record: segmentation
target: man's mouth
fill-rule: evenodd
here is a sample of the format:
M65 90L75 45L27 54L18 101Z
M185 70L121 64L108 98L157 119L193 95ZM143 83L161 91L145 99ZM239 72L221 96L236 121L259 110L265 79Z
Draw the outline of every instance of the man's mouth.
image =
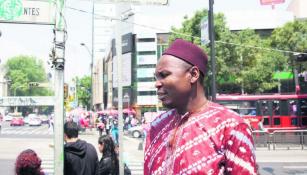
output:
M158 93L158 99L161 100L162 100L168 95L165 93L158 92L157 95Z

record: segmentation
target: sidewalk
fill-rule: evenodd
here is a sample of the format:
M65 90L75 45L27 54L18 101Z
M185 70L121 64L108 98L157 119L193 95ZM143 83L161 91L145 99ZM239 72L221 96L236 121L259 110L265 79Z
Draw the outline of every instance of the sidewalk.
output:
M258 149L254 152L256 153L256 158L257 162L306 162L307 164L307 150L278 150Z
M297 150L269 150L266 148L258 148L258 146L255 152L257 162L263 163L264 162L306 162L307 164L307 150L295 149ZM143 161L143 150L139 150L139 145L141 141L140 139L131 138L128 136L124 136L124 151L125 161L133 160L142 161ZM97 150L98 155L101 156L98 151L97 145L97 141L99 137L98 131L97 131L93 129L92 131L87 130L85 134L80 134L80 138L85 140L88 142L93 144Z
M141 162L143 162L144 156L143 150L139 150L140 143L143 141L140 139L131 138L131 137L124 135L123 137L124 141L123 148L124 146L124 151L123 155L124 157L124 161L127 163L134 161ZM80 133L79 136L79 138L88 142L89 143L93 144L93 145L96 149L99 158L101 157L101 153L99 153L98 146L98 142L99 134L97 130L93 129L92 131L88 130L87 129L84 133Z

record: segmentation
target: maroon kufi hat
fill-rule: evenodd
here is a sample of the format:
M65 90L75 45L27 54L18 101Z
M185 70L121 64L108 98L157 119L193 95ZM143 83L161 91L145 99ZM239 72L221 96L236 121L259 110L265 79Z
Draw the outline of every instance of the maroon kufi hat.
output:
M206 68L207 66L208 58L205 52L199 47L192 43L182 39L176 39L169 47L169 48L164 51L162 55L171 55L178 58L183 60L199 68L203 75L206 75Z

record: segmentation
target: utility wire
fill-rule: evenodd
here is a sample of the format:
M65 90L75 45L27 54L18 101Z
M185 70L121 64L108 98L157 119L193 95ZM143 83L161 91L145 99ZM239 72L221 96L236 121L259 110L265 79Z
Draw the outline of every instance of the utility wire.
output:
M173 31L170 31L166 29L162 29L160 28L147 25L137 23L133 22L129 22L123 19L119 18L112 17L94 13L95 16L103 18L107 20L111 20L118 21L129 24L132 24L138 26L156 31L171 32L171 33L184 36L189 37L200 39L200 37L182 33L177 32ZM279 49L275 48L269 48L261 47L250 45L241 44L229 42L221 41L220 40L218 41L216 40L217 43L222 44L233 45L243 47L258 49L260 50L273 51L285 53L298 54L306 54L302 52L301 52L286 50ZM92 14L92 12L87 11L68 6L66 6L66 8L84 13Z

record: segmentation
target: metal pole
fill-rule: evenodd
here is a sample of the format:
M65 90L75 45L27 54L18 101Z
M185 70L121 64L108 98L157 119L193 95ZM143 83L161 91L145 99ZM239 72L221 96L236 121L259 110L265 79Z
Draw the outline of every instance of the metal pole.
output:
M55 115L54 124L54 164L55 169L54 170L56 175L62 175L64 170L64 160L63 162L64 150L63 146L64 144L64 133L63 135L64 129L63 130L64 122L64 93L63 89L64 85L64 71L62 70L55 70L55 77L54 75L55 81L55 106L54 111Z
M93 63L94 59L94 13L95 3L94 1L96 0L92 0L92 41L91 56L91 93L90 110L93 110L93 95L94 97L93 90L93 67L94 61Z
M210 47L211 66L212 72L212 101L215 101L216 99L216 67L215 50L215 45L214 28L214 19L213 8L214 0L209 0L209 15L208 13L209 19L209 29Z
M65 46L66 34L65 27L62 23L62 18L65 1L63 0L56 0L57 11L55 20L54 33L54 49L52 53L53 64L55 72L54 77L54 88L55 94L54 115L55 113L54 120L54 174L59 175L64 175L64 127L63 129L64 123L64 74L65 52Z
M121 22L122 21L118 20L117 23L115 30L116 38L116 52L117 62L117 66L118 72L117 70L118 78L117 82L118 84L118 120L119 140L119 173L120 175L124 175L123 152L124 151L123 146L123 112L122 114L123 108L123 101L122 96L123 98L122 92L123 94L122 83L122 57L122 49L121 30ZM121 17L122 5L122 3L117 3L116 8L116 15L119 20Z

